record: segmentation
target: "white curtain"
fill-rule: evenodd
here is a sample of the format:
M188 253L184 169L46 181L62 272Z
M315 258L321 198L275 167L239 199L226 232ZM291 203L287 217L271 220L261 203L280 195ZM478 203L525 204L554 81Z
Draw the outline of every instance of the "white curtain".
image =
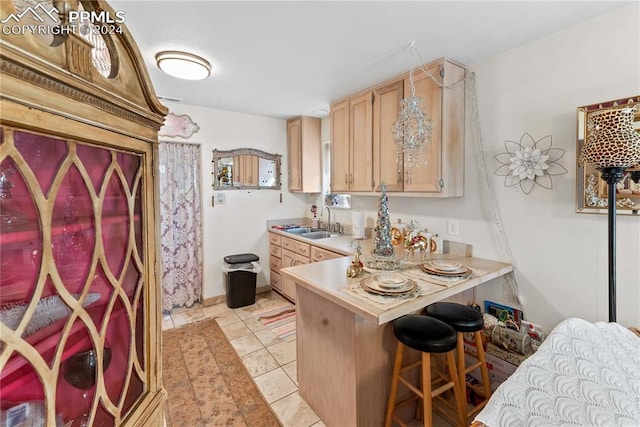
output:
M200 177L200 146L192 144L161 143L159 147L161 239L161 254L163 266L162 276L163 298L163 310L167 312L177 307L190 306L200 301L202 286L202 235Z

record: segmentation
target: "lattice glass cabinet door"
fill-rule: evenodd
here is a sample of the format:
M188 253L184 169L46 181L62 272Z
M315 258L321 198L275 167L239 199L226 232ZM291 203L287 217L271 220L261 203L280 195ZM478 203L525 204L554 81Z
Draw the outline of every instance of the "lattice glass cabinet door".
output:
M23 411L53 411L58 424L91 419L95 425L113 425L125 416L135 402L147 389L147 363L145 359L144 276L147 260L143 240L143 205L145 152L129 152L36 133L4 126L1 135L2 159L0 163L1 240L0 253L1 270L2 366L0 395L4 417ZM105 375L95 375L100 369Z

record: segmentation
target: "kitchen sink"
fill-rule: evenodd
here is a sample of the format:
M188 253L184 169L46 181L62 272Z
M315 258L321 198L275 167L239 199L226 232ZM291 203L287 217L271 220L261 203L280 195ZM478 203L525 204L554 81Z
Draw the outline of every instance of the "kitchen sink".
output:
M319 239L337 236L339 236L339 234L332 233L328 231L317 228L311 227L296 227L283 230L288 233L293 234L310 239Z
M317 228L307 227L294 227L296 228L291 228L283 230L284 231L288 233L300 235L307 233L323 231Z
M333 234L328 231L321 230L317 231L303 233L299 235L303 237L311 239L319 239L331 237L338 236L337 234Z

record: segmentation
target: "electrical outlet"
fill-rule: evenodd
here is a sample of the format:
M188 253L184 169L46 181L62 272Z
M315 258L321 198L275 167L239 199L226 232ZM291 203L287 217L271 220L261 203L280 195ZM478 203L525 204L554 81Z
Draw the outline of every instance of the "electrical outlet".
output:
M226 202L226 197L224 193L222 192L218 192L220 193L216 193L216 203L221 204L227 203Z
M447 234L457 236L458 234L458 220L451 219L447 219Z

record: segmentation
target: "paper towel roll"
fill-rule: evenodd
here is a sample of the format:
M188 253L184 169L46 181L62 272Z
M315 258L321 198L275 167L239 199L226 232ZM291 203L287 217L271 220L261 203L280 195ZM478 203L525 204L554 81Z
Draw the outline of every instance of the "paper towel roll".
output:
M352 232L353 238L358 239L362 239L366 236L364 234L365 222L364 213L359 211L352 211Z

